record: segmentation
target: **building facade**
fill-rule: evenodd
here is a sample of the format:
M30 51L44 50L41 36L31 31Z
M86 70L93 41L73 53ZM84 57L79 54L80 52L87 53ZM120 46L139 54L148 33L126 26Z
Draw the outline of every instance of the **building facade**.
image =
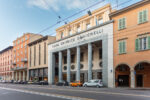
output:
M91 13L91 14L83 16L79 18L74 21L67 24L57 29L56 30L57 34L56 37L57 41L53 43L49 43L48 48L48 57L49 55L48 62L49 60L48 68L49 66L48 75L48 80L50 84L54 84L55 82L65 80L69 82L78 81L84 82L93 79L102 79L105 86L112 87L113 87L114 84L113 79L114 81L113 60L113 37L112 39L113 33L113 21L109 19L109 14L111 13L111 9L110 5L107 5L92 12Z
M25 33L24 35L20 37L13 41L13 67L12 69L14 73L13 76L14 74L14 80L16 81L21 80L19 81L24 81L28 80L28 76L29 76L27 69L28 71L28 44L30 40L30 38L34 39L33 37L39 34L27 33Z
M113 41L114 49L114 58L113 56L114 61L115 79L116 87L121 87L125 86L134 88L135 87L150 87L150 61L150 55L149 57L150 51L150 0L144 0L127 7L117 11L110 14L111 19L115 20L114 21L114 28L113 26L114 32L113 30L114 34L113 37L114 37Z
M13 74L11 69L12 67L12 56L13 46L10 46L5 49L1 51L0 52L0 80L3 80L8 81L12 80L13 76L11 75Z
M28 52L28 65L29 67L28 66L29 76L29 80L36 81L48 81L48 43L54 42L56 39L55 37L51 36L40 36L42 37L37 37L36 39L29 42L28 47L29 45Z

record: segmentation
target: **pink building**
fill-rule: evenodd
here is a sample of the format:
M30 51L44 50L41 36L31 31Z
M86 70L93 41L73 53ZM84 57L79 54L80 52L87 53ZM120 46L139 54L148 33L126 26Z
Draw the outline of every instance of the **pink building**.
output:
M11 74L13 74L11 70L12 66L12 54L13 46L10 46L5 49L1 51L0 52L0 80L4 80L8 81L12 79L13 77L13 75Z

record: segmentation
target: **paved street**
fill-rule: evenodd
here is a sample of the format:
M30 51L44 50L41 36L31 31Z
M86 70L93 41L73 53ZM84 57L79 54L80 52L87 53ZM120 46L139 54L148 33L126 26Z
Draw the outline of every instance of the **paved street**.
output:
M81 88L75 87L66 87L48 86L28 85L7 84L6 84L0 84L0 100L38 100L65 100L69 99L80 100L150 100L150 90L146 89L138 89L120 88L115 89L101 88L87 88L79 87Z

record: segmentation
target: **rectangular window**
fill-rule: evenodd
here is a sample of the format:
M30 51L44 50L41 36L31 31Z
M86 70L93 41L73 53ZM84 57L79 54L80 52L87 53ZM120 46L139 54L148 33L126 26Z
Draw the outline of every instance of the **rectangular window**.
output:
M30 68L31 66L31 54L32 56L31 51L31 47L30 50Z
M46 64L46 41L44 44L44 64Z
M72 35L72 31L70 29L69 31L69 35L71 36Z
M64 64L67 64L67 56L64 56Z
M145 37L139 38L135 40L135 50L138 51L150 49L150 35L149 37Z
M75 55L71 55L71 63L74 63L75 61Z
M41 45L39 43L39 66L41 63Z
M81 30L80 26L77 27L77 32L79 33Z
M127 53L126 52L126 41L124 39L123 41L119 41L119 54Z
M148 10L142 10L144 11L140 11L138 14L138 24L140 24L144 23L148 21Z
M102 59L102 48L99 48L99 59Z
M36 46L34 46L34 67L36 64Z
M62 31L61 34L61 40L64 36L64 33Z
M82 52L80 56L81 56L80 61L84 61L84 53Z
M98 21L98 23L99 25L103 23L103 18L99 18Z
M126 18L121 18L120 20L119 18L118 24L118 28L119 30L127 28L126 27Z
M91 27L90 23L87 23L86 28L87 29L89 29Z

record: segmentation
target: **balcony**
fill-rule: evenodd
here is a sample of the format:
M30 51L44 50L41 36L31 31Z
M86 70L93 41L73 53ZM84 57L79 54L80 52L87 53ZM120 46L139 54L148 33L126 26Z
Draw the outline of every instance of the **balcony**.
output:
M22 67L19 66L11 68L12 71L22 70L26 70L27 68L27 66Z
M27 58L22 58L21 61L22 62L26 63L28 61Z

